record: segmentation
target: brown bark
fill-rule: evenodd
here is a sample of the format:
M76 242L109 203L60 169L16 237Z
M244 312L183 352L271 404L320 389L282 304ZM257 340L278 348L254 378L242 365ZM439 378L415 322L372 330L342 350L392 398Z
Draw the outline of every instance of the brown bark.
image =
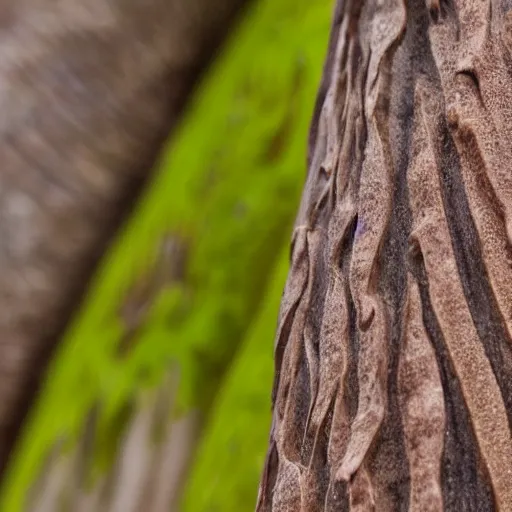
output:
M311 131L309 171L293 237L291 269L282 302L275 349L276 371L269 452L260 488L257 511L475 511L512 510L512 252L510 242L512 231L512 57L511 53L512 3L505 0L338 0L328 58Z
M0 134L0 307L0 472L3 467L23 417L33 397L46 362L77 304L98 257L150 173L162 144L175 125L193 85L245 0L131 0L127 1L87 0L65 0L47 3L33 0L7 0L0 9L0 109L2 113Z

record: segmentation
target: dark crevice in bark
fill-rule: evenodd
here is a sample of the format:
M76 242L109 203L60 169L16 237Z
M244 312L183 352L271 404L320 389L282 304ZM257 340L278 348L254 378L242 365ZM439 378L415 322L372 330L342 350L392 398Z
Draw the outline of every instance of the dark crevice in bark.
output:
M356 43L356 47L360 50L353 53L360 58L363 68L361 82L356 90L359 90L359 100L361 107L361 112L359 117L356 122L356 143L358 152L354 158L360 157L355 171L350 177L350 181L351 185L355 191L359 191L362 166L364 159L365 151L368 135L368 130L366 124L365 90L367 81L369 65L371 57L371 50L368 51L367 59L364 63L364 55L360 45Z
M464 69L457 72L455 76L459 76L467 78L471 83L476 92L478 98L481 105L484 104L481 92L479 80L476 71L473 69Z
M440 153L439 169L441 169L443 199L456 261L464 292L473 321L490 363L499 386L506 409L509 425L512 429L512 343L509 338L490 286L486 267L483 260L479 239L470 210L460 172L460 163L453 141L444 122L440 120L440 143L443 149Z
M435 24L442 22L448 15L452 10L453 12L453 7L450 0L439 0L436 2L432 2L428 10L428 13L431 21Z
M421 60L421 46L424 42L420 33L422 24L418 17L417 0L414 0L407 11L408 18L406 34L394 55L391 75L394 79L390 89L392 93L390 100L393 115L389 120L390 145L395 173L393 204L388 231L380 256L380 292L385 296L390 318L390 339L388 367L388 413L384 421L376 445L380 448L374 454L371 464L372 473L378 475L394 474L389 480L389 492L394 498L396 510L407 511L409 507L410 493L410 478L400 406L398 402L398 368L401 346L403 323L402 314L407 290L407 266L408 238L412 222L407 189L407 169L409 165L409 156L408 149L411 144L414 111L413 102L415 82Z
M345 399L350 420L352 422L356 415L358 407L359 386L357 373L359 350L359 332L357 326L357 315L354 301L351 292L348 277L345 281L345 292L347 299L347 307L349 324L347 346L347 375L343 384L344 388L342 392ZM349 234L345 239L341 247L341 257L340 266L344 276L348 276L349 273L352 250L358 220L357 215L352 222L352 224L347 231Z
M314 469L314 474L317 476L316 481L315 490L317 498L317 506L321 507L328 492L330 484L332 469L328 461L328 450L329 440L333 418L335 400L334 396L330 404L322 425L320 429L317 441L311 461L310 467Z
M340 246L340 268L345 278L345 294L347 302L348 322L347 357L347 374L343 384L343 395L351 425L356 416L359 405L359 391L358 364L360 348L359 330L357 320L357 313L354 300L350 286L349 277L354 243L359 221L357 213L347 231L347 235ZM350 194L357 202L357 196L367 140L367 133L364 97L370 58L369 54L365 63L361 46L358 40L357 24L350 29L354 47L352 57L354 66L355 62L362 67L362 72L356 75L361 82L355 86L355 96L361 108L361 111L355 122L355 141L350 148L350 156L347 163L347 169L341 170L348 173L348 169L354 170L349 175L346 194ZM335 502L340 501L348 510L349 501L346 483L335 482L332 487L347 494L344 498L338 496ZM360 16L361 4L357 9L356 16Z
M418 281L422 305L424 324L434 348L444 393L446 420L441 482L443 493L444 507L447 512L462 510L470 512L485 512L495 510L493 493L486 473L483 469L469 413L462 392L460 384L449 355L442 332L431 303L425 266L421 252L417 250L411 253L410 268ZM469 291L468 283L476 278L483 283L485 270L477 245L476 231L471 216L460 174L458 157L453 141L449 135L446 125L441 124L440 149L441 160L436 167L441 170L441 177L445 213L447 217L455 257L466 297ZM440 79L430 48L426 8L421 9L418 4L419 15L416 23L419 43L423 46L422 59L418 66L418 73L435 80L437 88L441 91Z
M338 481L333 480L331 483L327 493L325 504L325 508L324 512L348 512L350 508L349 507L349 498L347 489L348 485L346 482Z
M300 349L300 360L296 370L296 375L287 398L287 405L292 409L287 419L283 420L283 427L286 432L287 439L285 443L288 448L286 451L286 455L289 460L295 464L301 464L304 460L303 433L305 429L307 415L311 398L309 372L303 345Z
M470 209L461 174L459 157L453 140L444 119L440 117L437 125L439 145L437 151L440 160L437 166L441 173L443 202L456 262L467 303L480 340L481 340L499 386L506 409L509 425L512 429L512 340L510 340L489 283L489 279L483 258L479 238ZM440 90L440 78L430 48L426 24L423 20L420 24L424 31L425 57L425 72L436 84ZM465 70L460 73L469 77L479 92L479 83L477 75L471 70Z
M289 459L295 464L305 466L309 460L308 457L311 453L312 447L312 443L309 439L304 443L304 434L306 425L306 421L311 399L310 376L303 347L301 349L301 361L295 381L293 390L290 396L291 407L293 407L293 414L289 419L285 428L289 431L290 443L293 443L293 452L290 452Z
M311 344L314 351L313 357L317 367L320 359L319 348L319 342L321 334L324 306L327 293L327 288L328 283L325 278L328 272L328 268L325 251L319 250L315 257L316 266L313 280L310 306L306 322L306 335L310 338ZM302 448L302 463L308 466L311 457L316 455L312 454L314 439L314 432L311 432L311 436L306 434ZM315 397L310 392L308 395L310 399L304 417L305 420L309 414L310 405L316 398L316 389L309 391L314 391ZM321 234L321 240L318 245L320 248L326 246L327 242L326 232L322 229ZM309 364L306 359L306 368L310 371ZM319 373L316 368L314 373ZM318 386L318 380L315 385ZM305 431L305 428L300 431Z
M409 32L394 55L392 76L399 74L400 80L390 88L396 93L390 98L395 114L390 120L389 133L395 175L393 205L387 234L382 247L379 262L380 266L379 271L380 276L379 291L385 298L390 319L390 344L388 350L388 411L375 444L379 448L373 451L370 462L371 473L387 481L387 489L394 502L394 509L406 512L409 507L410 492L409 483L410 477L398 396L398 367L402 335L402 315L407 279L405 264L408 244L408 234L411 228L411 217L408 205L406 178L408 163L408 151L403 149L410 146L411 132L413 114L412 93L414 86L414 48L411 44L413 35Z
M274 354L274 364L275 370L273 386L271 397L272 397L272 407L274 407L279 385L283 359L287 343L292 327L295 315L300 302L300 300L294 304L287 313L281 330L280 336L277 342Z
M421 296L423 321L431 342L434 348L444 393L446 420L441 482L443 492L444 510L448 512L493 512L496 508L491 487L479 456L478 446L473 432L470 415L466 406L459 381L448 353L443 335L431 303L429 293L428 280L422 254L417 250L409 261L411 269L418 282Z

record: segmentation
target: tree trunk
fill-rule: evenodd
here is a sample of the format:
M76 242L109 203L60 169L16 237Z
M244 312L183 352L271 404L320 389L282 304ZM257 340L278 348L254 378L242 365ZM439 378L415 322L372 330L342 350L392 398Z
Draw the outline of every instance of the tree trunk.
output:
M309 172L293 236L291 268L281 305L275 352L276 375L273 397L273 418L268 455L260 488L257 511L469 511L512 511L512 251L509 243L512 233L512 87L512 3L506 0L338 0L330 47L311 131Z

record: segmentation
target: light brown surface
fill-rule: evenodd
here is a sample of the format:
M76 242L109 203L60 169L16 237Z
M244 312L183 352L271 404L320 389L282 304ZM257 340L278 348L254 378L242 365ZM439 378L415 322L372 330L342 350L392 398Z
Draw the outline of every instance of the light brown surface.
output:
M498 0L347 0L338 2L329 52L311 131L309 170L293 239L292 266L283 298L277 338L274 416L268 457L260 488L257 512L318 511L512 511L512 250L512 60L511 49L512 3Z

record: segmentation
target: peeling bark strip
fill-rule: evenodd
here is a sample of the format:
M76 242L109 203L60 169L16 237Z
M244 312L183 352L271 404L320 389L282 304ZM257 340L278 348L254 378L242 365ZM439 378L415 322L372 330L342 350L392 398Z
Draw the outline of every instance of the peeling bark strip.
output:
M115 0L74 0L46 3L29 0L6 0L0 10L0 162L0 431L0 473L3 468L24 415L34 395L46 362L78 303L95 263L150 173L163 142L176 124L192 87L245 0Z
M284 293L277 337L273 427L257 505L258 512L411 511L512 511L512 101L512 4L498 0L338 0L327 62L310 135L309 170L295 231L290 276Z

